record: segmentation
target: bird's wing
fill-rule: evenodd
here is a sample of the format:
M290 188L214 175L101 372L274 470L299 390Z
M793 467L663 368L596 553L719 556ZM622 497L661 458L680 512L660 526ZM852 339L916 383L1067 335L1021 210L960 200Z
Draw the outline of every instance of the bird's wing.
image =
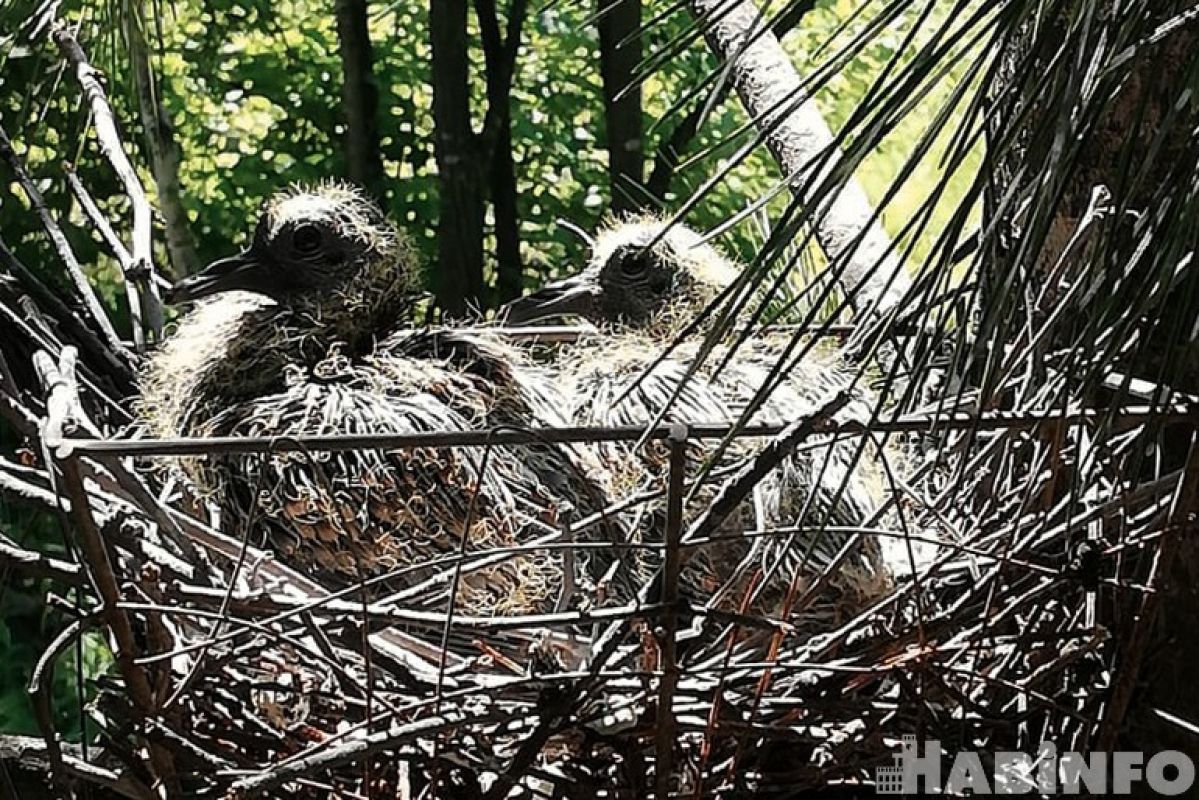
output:
M644 426L656 420L665 408L664 421L694 424L724 424L733 419L728 405L703 374L688 375L689 367L687 361L669 357L661 360L659 347L652 343L631 338L618 338L599 347L574 347L557 364L570 406L570 414L578 423L620 426Z
M826 530L830 526L849 528L865 524L880 501L879 467L859 437L832 439L824 436L802 444L776 471L769 504L771 526L804 530L800 533L769 539L773 546L764 551L766 562L782 560L781 574L794 574L795 570L818 571L832 561L853 534ZM842 365L836 354L816 349L787 373L752 419L758 423L786 425L814 413L844 390L851 400L836 418L869 420L873 405L866 389L853 383L853 374ZM742 411L769 377L787 342L786 338L766 336L746 343L712 382ZM869 560L878 548L868 539L861 551ZM717 352L715 362L725 354Z
M459 406L465 398L472 398L471 419L476 430L511 429L537 431L578 424L568 413L562 385L549 367L535 363L525 350L482 330L461 331L444 329L402 332L387 340L381 349L387 355L379 360L383 369L393 372L398 364L434 363L453 381L443 381L429 391L449 406ZM562 517L582 518L600 514L610 505L602 456L597 446L586 444L537 443L512 447L526 466L541 494L556 498ZM617 515L587 530L587 537L610 541L624 541L627 537L621 518ZM401 379L394 384L401 393L408 391L412 382Z
M649 341L612 341L599 347L573 348L558 365L574 417L579 424L642 427L659 420L689 424L727 424L736 419L722 395L701 372L690 374L688 362L673 358L659 359L660 347ZM639 533L648 542L661 542L664 530L669 449L663 441L651 441L639 446L632 442L615 442L604 446L603 452L611 479L610 492L621 499L644 493L651 498L636 509L641 512ZM690 592L705 600L720 589L749 550L747 541L728 539L718 544L689 549L684 568L684 581ZM692 483L714 452L715 441L691 439L686 447L689 501L685 514L691 520L706 509L724 478L750 454L752 448L739 441L725 451L700 488ZM726 521L720 532L730 534L755 526L755 503L751 499ZM645 562L641 573L651 575L657 560Z
M452 567L452 559L461 550L473 555L497 548L511 548L555 530L557 508L515 453L506 448L414 447L222 457L211 464L228 515L263 532L281 558L338 586L389 575L381 589L409 586ZM285 437L312 434L410 434L473 429L473 420L428 390L395 397L379 390L387 375L357 366L351 379L331 382L298 379L284 393L241 404L211 421L211 434ZM521 613L550 607L560 586L561 567L541 551L510 555L500 563L462 573L458 599L471 613ZM429 385L454 386L456 379L424 364ZM443 596L444 585L424 600Z

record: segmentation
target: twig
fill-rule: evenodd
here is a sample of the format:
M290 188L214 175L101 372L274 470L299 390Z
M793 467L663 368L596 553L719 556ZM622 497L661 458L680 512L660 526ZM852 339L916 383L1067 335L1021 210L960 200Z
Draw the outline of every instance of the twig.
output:
M45 476L37 469L24 467L0 457L0 493L13 495L25 501L39 504L51 510L59 508L60 499L53 491L39 484Z
M68 186L88 219L97 231L121 266L124 275L133 269L133 257L118 236L109 221L100 210L94 199L80 180L74 166L65 162L63 167L67 180Z
M122 598L119 584L105 544L91 514L87 493L79 467L78 459L58 449L65 493L71 502L70 516L79 535L89 573L101 599L100 613L116 644L114 656L138 716L143 721L152 719L157 711L149 681L144 671L136 662L137 647L130 618L119 607ZM35 365L47 394L47 416L42 426L42 437L48 448L55 448L66 432L77 427L95 429L82 413L74 375L75 357L74 348L65 348L57 367L44 352L36 354ZM151 742L149 748L156 777L163 782L168 795L178 796L177 778L170 753Z
M1117 736L1124 726L1124 718L1141 674L1141 664L1149 643L1149 638L1166 592L1160 591L1143 594L1129 639L1122 648L1121 658L1118 664L1121 669L1119 678L1116 682L1098 734L1098 749L1109 751L1115 748ZM1160 589L1166 586L1171 579L1174 558L1179 549L1179 540L1194 528L1188 523L1193 519L1199 498L1199 437L1193 433L1185 466L1169 511L1169 527L1173 533L1163 538L1155 558L1150 585Z
M37 417L12 395L6 392L0 392L0 415L12 425L14 429L24 436L32 436L36 434L37 428Z
M83 760L78 745L65 744L61 746L63 751L59 767L67 777L110 790L121 796L137 800L155 800L154 794L132 775L108 769L95 763ZM0 735L0 762L15 765L25 770L42 772L53 769L46 744L37 738L11 735Z
M69 457L60 462L65 490L72 503L71 517L79 534L89 571L102 601L101 612L107 627L115 639L114 657L127 687L133 705L142 721L154 719L156 708L149 681L144 671L136 663L137 648L132 626L128 616L119 607L121 592L106 549L90 512L86 493L76 457ZM163 782L168 796L179 796L177 777L170 752L151 741L149 748L156 777Z
M110 163L120 179L133 210L132 254L132 271L125 273L126 283L132 282L140 286L140 308L131 305L131 312L136 320L144 310L149 328L156 340L161 338L163 319L162 304L154 274L151 248L152 234L152 219L150 206L136 171L123 150L115 119L102 84L71 30L65 25L59 24L53 32L53 38L63 55L75 71L75 75L89 103L100 149Z
M122 347L114 349L104 340L77 314L35 277L0 238L0 264L17 279L38 305L49 310L50 314L76 344L84 348L88 354L104 364L111 376L129 385L133 384L134 372L130 365L128 350Z
M831 432L834 426L829 419L850 401L849 393L841 392L815 413L785 428L733 477L726 482L703 515L690 526L684 541L710 536L741 503L761 480L792 454L801 441L818 432Z
M272 624L314 612L348 618L365 615L374 624L393 625L400 624L440 631L448 627L478 632L518 631L533 628L548 628L592 625L597 623L663 615L669 610L665 604L628 604L619 606L516 616L479 616L393 607L388 604L370 604L364 609L360 602L344 601L323 602L316 608L314 603L280 595L261 595L252 597L232 597L228 610L246 614L273 614L261 624ZM220 606L221 595L218 590L178 586L179 597L208 606ZM191 643L169 654L173 656L234 640L244 633L237 631L227 631L201 641ZM130 610L160 610L160 606L124 601L121 607ZM140 663L153 663L164 658L166 654L142 657ZM202 615L198 609L186 609L178 613ZM206 618L220 618L209 614L202 614Z
M51 776L69 796L73 793L65 782L66 773L63 768L63 758L60 745L54 727L50 688L57 659L67 647L72 645L83 632L98 621L98 614L92 613L73 622L58 634L41 654L32 671L27 687L39 727L42 731L46 746L47 756L51 765Z
M136 349L140 352L145 349L145 334L142 315L142 305L134 276L136 272L132 255L120 240L111 224L100 211L93 198L80 181L73 167L69 164L64 164L63 168L67 178L68 185L84 213L107 245L120 266L131 320L131 330Z
M568 344L604 335L597 329L590 326L568 326L548 325L510 326L492 326L457 328L451 330L456 334L489 336L534 344ZM814 336L843 338L857 331L857 326L850 324L824 325L818 329L809 331ZM762 333L797 333L804 327L792 324L764 325L758 330ZM436 334L439 328L430 329Z
M129 469L118 457L98 457L96 461L111 473L120 491L128 495L128 501L148 516L180 551L182 557L192 563L198 563L200 557L193 541L182 529L168 508L147 488L142 477Z
M37 552L24 549L7 537L0 535L0 569L14 569L33 577L50 579L71 586L81 585L85 580L80 565L53 558Z
M80 346L96 362L89 365L81 364L79 376L97 401L115 413L115 417L129 419L128 412L112 399L108 390L101 388L100 382L115 384L116 391L121 394L132 391L135 381L135 374L131 363L122 360L77 316L43 286L38 290L31 289L30 295L36 295L39 290L52 308L59 309L64 316L47 315L32 296L20 295L11 303L0 302L0 316L15 328L15 339L27 348L38 348L53 353L59 352L66 346L64 339ZM8 265L17 273L23 274L28 271L14 257ZM0 239L0 261L8 261L12 255ZM19 398L27 395L19 386L14 396ZM31 288L38 285L37 279L32 279Z
M123 355L127 355L127 350L117 334L75 255L65 235L47 207L39 190L17 155L6 131L0 126L0 154L8 163L27 198L35 210L56 252L66 268L79 296L93 321L113 352Z
M238 780L233 784L232 791L236 797L253 797L277 788L308 774L317 774L322 771L342 764L369 757L376 753L395 750L402 745L454 728L468 721L465 715L455 711L451 711L444 714L432 716L358 739L317 753L311 756L298 759L287 765L265 770L259 774Z

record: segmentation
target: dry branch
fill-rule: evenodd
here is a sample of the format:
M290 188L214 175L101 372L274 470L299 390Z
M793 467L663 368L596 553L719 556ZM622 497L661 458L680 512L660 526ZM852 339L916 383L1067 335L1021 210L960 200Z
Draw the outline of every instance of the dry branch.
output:
M139 718L143 723L155 717L156 705L150 683L143 669L136 664L137 648L133 626L128 616L119 607L122 599L120 586L107 548L91 513L88 497L76 459L67 454L60 464L65 495L71 500L71 517L89 568L90 577L102 603L100 611L115 642L114 655ZM41 426L43 440L49 448L58 448L65 433L80 428L96 431L83 413L75 375L75 350L69 346L63 352L57 365L43 352L36 361L40 379L47 395L46 405L47 415ZM178 796L178 781L170 752L151 742L149 748L154 772L170 796Z
M50 212L39 190L15 151L12 142L4 129L0 127L0 155L5 159L30 203L33 207L76 289L80 298L90 317L101 333L107 346L113 353L125 355L126 349L117 334L58 223ZM16 261L15 257L6 256L10 270Z
M7 537L0 535L0 571L12 569L29 576L54 580L67 585L76 585L81 583L83 577L82 570L78 564L53 558L40 553L22 548Z
M64 57L71 66L89 104L100 150L120 179L133 211L132 243L130 249L131 263L121 265L130 299L130 310L134 323L134 339L140 344L144 343L143 322L156 340L161 338L163 319L162 303L155 276L152 254L152 215L149 203L135 169L124 151L114 116L102 84L73 33L66 25L59 25L52 35Z
M93 761L85 761L78 745L64 744L60 765L67 779L110 790L121 796L137 800L153 800L154 794L125 770L106 768ZM8 735L0 737L0 762L4 768L46 774L51 770L51 763L47 745L43 741L30 737Z
M1199 504L1199 444L1196 431L1191 431L1192 439L1184 470L1177 482L1177 488L1171 500L1167 523L1163 532L1165 540L1159 548L1153 563L1150 584L1162 591L1148 592L1142 597L1126 652L1126 662L1120 664L1121 672L1098 734L1097 746L1104 751L1114 750L1135 689L1136 677L1141 674L1141 664L1149 644L1149 638L1168 586L1173 560L1180 549L1180 539L1196 532L1195 517Z

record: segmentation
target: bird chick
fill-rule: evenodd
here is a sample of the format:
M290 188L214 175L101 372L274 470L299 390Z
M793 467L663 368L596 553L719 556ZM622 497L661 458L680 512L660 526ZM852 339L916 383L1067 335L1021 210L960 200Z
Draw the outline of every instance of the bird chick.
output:
M624 333L636 331L654 339L668 341L736 279L739 270L696 232L682 225L669 226L653 216L640 216L604 227L595 237L589 262L581 271L510 303L505 310L506 323L515 325L556 317L577 316Z
M648 216L610 225L597 234L587 266L579 272L509 304L505 318L510 325L557 317L580 316L601 328L596 338L564 351L559 361L565 396L574 400L572 415L578 423L648 424L666 409L664 420L694 423L736 421L767 380L789 336L758 334L731 353L721 345L697 366L698 344L682 343L663 359L663 350L737 279L739 269L692 230ZM755 496L731 526L739 529L783 526L806 529L808 533L740 547L743 562L732 571L742 575L752 561L785 580L798 571L818 570L834 558L848 537L823 531L830 526L861 526L877 503L882 481L857 466L857 443L830 444L826 439L820 446L800 450L758 486ZM817 352L804 361L770 395L749 422L784 425L813 413L842 390L851 389L852 377L833 354ZM863 595L875 596L888 582L870 542L860 555L841 566L846 585ZM754 453L752 443L739 439L723 456L715 472L726 471ZM869 417L870 399L857 389L845 414ZM709 557L712 576L728 576L728 549ZM702 460L710 446L694 454Z
M311 367L325 358L335 345L353 357L371 350L380 331L395 327L410 305L416 283L415 253L373 202L350 185L331 183L310 190L296 187L278 193L265 204L248 247L236 255L216 261L202 271L179 282L167 297L173 304L201 301L157 352L141 381L141 411L152 435L171 436L194 431L194 421L211 417L220 405L284 388L284 370L296 365Z
M401 328L418 287L413 251L380 210L357 190L336 184L284 191L266 203L248 249L180 282L172 292L174 301L200 301L148 365L142 383L141 416L150 432L159 436L266 436L286 438L312 434L408 434L485 429L501 424L534 427L562 422L544 417L553 406L503 354L469 338ZM495 548L511 549L538 537L556 537L566 516L602 507L607 501L576 450L539 446L476 449L445 447L217 456L183 462L184 469L211 495L231 525L245 526L286 561L336 586L371 580L380 584L375 594L411 586L449 567L457 552L472 558ZM463 568L456 600L466 613L497 614L544 611L563 601L563 564L544 551L528 550ZM439 588L415 602L432 602Z

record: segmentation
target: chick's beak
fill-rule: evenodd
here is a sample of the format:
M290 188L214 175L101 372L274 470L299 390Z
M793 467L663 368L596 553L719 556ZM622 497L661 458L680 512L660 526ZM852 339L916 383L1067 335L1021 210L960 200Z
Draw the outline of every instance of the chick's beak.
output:
M576 276L546 285L538 291L509 303L501 310L501 317L509 325L521 325L553 317L574 316L589 318L593 313L600 290L597 284L588 277Z
M268 288L266 270L263 263L247 250L233 256L217 260L201 271L177 282L168 293L166 298L169 303L178 304L193 301L217 293L234 290L242 290L262 293Z

